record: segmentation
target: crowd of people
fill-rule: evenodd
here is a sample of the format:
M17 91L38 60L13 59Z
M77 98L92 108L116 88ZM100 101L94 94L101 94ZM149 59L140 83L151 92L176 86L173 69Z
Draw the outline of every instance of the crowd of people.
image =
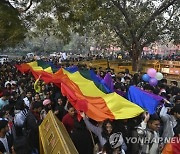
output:
M155 114L151 115L147 112L144 113L132 119L124 119L118 120L108 119L104 121L96 121L86 116L85 112L80 112L82 119L80 120L77 119L77 112L68 100L62 94L60 90L52 83L47 84L40 80L38 82L34 88L34 85L36 81L31 73L31 72L24 74L18 71L14 64L16 62L8 62L0 65L0 153L27 154L39 154L39 132L38 127L46 116L48 111L52 110L59 120L63 123L73 142L79 154L91 154L96 153L101 154L159 154L169 150L167 146L169 144L180 145L180 89L177 81L171 81L169 86L166 79L162 79L157 86L153 87L142 81L140 73L130 74L128 70L116 73L110 68L104 70L101 68L89 68L85 65L78 65L79 69L93 69L102 79L106 73L110 73L114 82L114 87L122 92L122 96L126 98L126 94L130 85L134 85L139 87L148 92L164 97L164 101L160 103ZM70 65L64 65L61 67L67 67ZM180 149L177 146L174 150ZM140 139L135 142L134 139ZM57 66L58 62L55 63ZM172 140L176 142L171 142Z

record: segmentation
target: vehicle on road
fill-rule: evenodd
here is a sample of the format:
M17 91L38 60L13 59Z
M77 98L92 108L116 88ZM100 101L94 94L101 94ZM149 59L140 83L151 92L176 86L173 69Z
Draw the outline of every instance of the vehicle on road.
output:
M4 64L2 63L7 62L9 61L8 55L0 55L0 64Z

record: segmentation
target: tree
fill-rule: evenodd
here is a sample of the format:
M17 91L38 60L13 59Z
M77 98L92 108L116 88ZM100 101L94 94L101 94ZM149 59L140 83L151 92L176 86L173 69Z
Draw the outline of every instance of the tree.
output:
M143 48L158 40L166 40L173 41L177 44L180 43L179 39L180 25L180 0L72 0L74 1L66 0L6 0L2 0L1 3L8 3L8 8L14 8L16 19L21 20L20 25L24 24L26 27L30 26L53 33L57 37L62 39L68 42L72 33L79 33L79 35L85 35L87 36L93 32L94 34L94 38L101 44L104 42L112 43L119 46L123 49L129 51L132 58L133 69L134 71L138 70L140 58ZM4 38L1 35L0 38ZM0 26L2 26L1 21Z
M116 38L117 43L126 50L128 50L132 58L133 69L134 71L138 70L140 58L143 48L144 47L158 40L166 39L167 40L174 40L174 42L179 43L179 38L180 24L179 26L180 16L179 14L180 10L180 0L75 0L71 1L67 0L43 0L37 9L41 8L42 13L50 12L53 13L53 18L58 21L58 22L67 33L70 26L71 30L75 32L79 32L80 34L84 34L90 31L98 32L100 31L96 31L97 26L102 30L110 32L112 38Z
M33 10L37 7L37 6L41 0L1 0L0 3L0 47L1 49L7 47L13 47L17 45L19 43L23 41L26 36L27 32L35 25L32 19L34 18Z
M3 1L4 0L0 1L0 48L3 48L9 46L14 46L18 43L24 39L25 35L26 29L19 16L20 15L18 11L11 5L6 1L5 0Z

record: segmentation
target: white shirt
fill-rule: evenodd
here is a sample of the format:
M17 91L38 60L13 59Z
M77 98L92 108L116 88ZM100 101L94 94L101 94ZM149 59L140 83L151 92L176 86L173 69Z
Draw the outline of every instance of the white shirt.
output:
M159 141L158 143L159 139L159 137L158 133L154 131L154 139L152 140L156 140L155 141L152 146L150 150L150 154L158 154Z
M0 138L0 140L3 144L5 148L6 152L10 153L9 152L9 150L8 143L6 135L4 138Z
M26 96L24 99L23 98L25 105L26 103L26 106L30 107L30 102Z

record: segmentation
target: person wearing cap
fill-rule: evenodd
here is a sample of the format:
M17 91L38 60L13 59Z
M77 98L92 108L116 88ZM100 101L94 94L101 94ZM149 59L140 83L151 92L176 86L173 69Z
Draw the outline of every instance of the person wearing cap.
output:
M51 100L49 99L45 99L43 102L44 109L43 109L40 114L41 116L42 121L46 116L50 109L51 110L52 109L51 102Z

